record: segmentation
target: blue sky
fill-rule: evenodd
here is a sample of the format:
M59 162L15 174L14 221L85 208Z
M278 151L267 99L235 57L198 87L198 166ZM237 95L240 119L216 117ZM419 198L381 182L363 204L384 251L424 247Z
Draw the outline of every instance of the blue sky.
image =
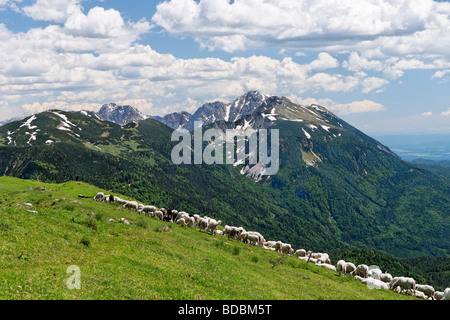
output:
M131 1L115 0L0 0L0 121L16 116L39 112L52 108L68 110L98 110L102 104L111 102L132 104L148 115L161 115L180 110L193 111L207 101L230 101L249 90L259 90L266 94L285 96L301 104L319 103L364 132L373 135L401 133L450 133L450 6L449 1L413 0L360 0L356 1L318 0L173 0L167 1L135 0Z

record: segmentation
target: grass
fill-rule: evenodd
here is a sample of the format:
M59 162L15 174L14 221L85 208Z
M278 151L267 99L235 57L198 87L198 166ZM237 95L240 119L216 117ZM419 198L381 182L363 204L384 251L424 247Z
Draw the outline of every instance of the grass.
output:
M134 300L304 300L392 300L413 298L389 291L371 290L350 276L339 276L335 272L315 266L292 256L284 256L279 253L236 242L219 235L213 236L197 230L160 221L125 210L115 205L96 202L89 198L79 198L78 195L93 196L99 191L108 192L81 182L69 182L62 184L44 184L33 181L2 177L0 183L0 299L9 300L31 299L36 300L68 300L72 299L89 300L123 299ZM68 290L67 281L70 275L68 268L73 265L78 266L81 273L81 289ZM46 186L47 192L30 190L30 187ZM117 219L125 217L131 224L119 223ZM32 203L32 208L23 204Z

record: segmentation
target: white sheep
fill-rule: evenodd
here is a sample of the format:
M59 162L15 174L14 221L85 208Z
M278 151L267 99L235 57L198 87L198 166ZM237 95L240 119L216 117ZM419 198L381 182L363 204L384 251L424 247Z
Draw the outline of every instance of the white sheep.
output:
M320 263L322 262L318 263L320 262L316 263L317 266L323 267L333 271L337 271L336 267L333 265L326 263Z
M205 234L208 227L209 222L209 218L200 218L199 225L198 224L199 230L200 232L203 229L205 232Z
M349 274L353 273L356 269L356 267L353 263L349 262L345 262L344 260L339 260L336 266L336 270L341 274Z
M336 268L338 273L339 272L341 274L345 273L345 269L346 263L344 260L339 260L337 263Z
M363 278L367 278L368 276L368 266L365 264L359 264L356 268L356 269L353 274L356 276L362 277Z
M246 239L246 233L247 231L242 227L235 227L237 231L236 237L235 235L236 240L243 242L247 241L246 240L245 237Z
M218 226L221 225L222 221L221 220L209 219L208 225L206 230L204 231L209 232L213 235L215 234Z
M135 201L127 201L123 206L123 208L135 211L137 212L138 210L138 203Z
M177 224L182 226L183 227L187 227L187 225L185 219L181 218L177 220L176 223Z
M383 289L387 290L389 289L389 285L386 283L378 279L368 277L364 279L366 284L367 285L369 289Z
M389 288L388 284L387 284L380 280L371 278L369 277L362 277L357 275L353 276L362 283L367 285L369 289L383 289L388 290Z
M434 299L438 300L442 300L444 297L444 292L436 291L435 291L434 295Z
M273 247L275 250L275 251L280 252L281 252L281 250L283 243L280 241L276 241L276 242Z
M414 293L415 291L415 281L413 278L405 277L396 277L389 283L389 288L392 290L397 289L395 288L400 287L400 291L401 293L404 289L407 293L411 294L411 289Z
M300 257L305 257L306 255L306 250L304 249L300 249L296 250L294 254Z
M308 262L308 261L315 264L318 264L321 263L317 261L319 260L309 257L310 256L306 256L304 257L299 257L299 259L303 260Z
M141 214L142 213L148 216L153 215L151 214L157 211L157 208L154 206L146 206L142 205L139 210L138 212Z
M421 292L425 294L428 297L434 299L434 296L435 290L432 286L428 285L426 285L416 284L415 287L416 290Z
M414 297L419 298L425 300L427 299L426 295L423 292L416 290L413 294Z
M194 214L193 217L194 218L195 226L198 226L200 221L200 217L201 218L198 214Z
M122 206L128 201L126 200L124 200L118 197L114 197L114 202L117 203Z
M245 230L240 234L240 238L244 241L246 240L250 242L250 243L260 247L263 247L265 242L265 240L263 236L258 232L254 231L245 231Z
M191 228L195 228L196 226L195 222L195 218L190 216L189 217L185 217L185 221L187 218L187 225Z
M380 280L381 275L382 273L381 269L380 269L377 267L370 266L368 272L368 277L374 279Z
M386 283L390 283L391 282L393 278L392 275L386 272L387 273L382 273L380 276L380 280Z
M294 253L294 250L291 245L286 243L282 243L281 250L282 253L285 254L290 254Z
M250 244L257 246L261 245L260 244L260 238L257 234L249 232L247 232L247 238Z
M229 241L230 239L230 238L238 240L239 231L237 227L230 226L226 225L223 230L223 235L226 235L228 239Z
M267 241L263 243L263 248L269 250L273 250L273 251L275 250L274 246L276 242L277 241Z
M155 218L160 219L158 220L163 220L164 216L163 212L159 210L155 211L154 214Z
M327 264L331 264L331 262L328 254L326 253L319 253L319 256L316 258L318 262Z
M350 262L346 262L345 267L345 273L350 274L351 274L356 270L356 266L352 263Z
M103 200L104 194L103 192L99 192L94 196L93 200L97 201L101 201Z
M450 300L450 288L446 288L444 291L444 296L442 300Z

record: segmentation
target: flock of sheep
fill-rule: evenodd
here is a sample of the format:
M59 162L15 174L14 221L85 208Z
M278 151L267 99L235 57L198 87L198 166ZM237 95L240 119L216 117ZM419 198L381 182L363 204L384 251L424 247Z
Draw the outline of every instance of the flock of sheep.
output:
M351 262L347 262L343 260L338 261L336 266L332 265L328 253L315 253L302 249L294 250L291 245L280 241L267 241L259 232L253 231L248 231L241 227L237 227L225 225L222 231L217 228L222 224L222 220L217 220L206 216L202 217L197 214L192 215L184 211L171 210L140 204L135 201L128 201L112 195L106 195L100 191L93 199L97 201L108 203L115 203L125 208L150 217L180 225L184 227L198 228L212 235L218 234L227 236L228 240L232 239L267 249L276 251L284 254L295 255L301 259L313 263L317 266L326 268L337 272L342 275L344 274L351 275L372 289L381 289L392 290L398 293L405 293L422 299L439 300L450 300L450 288L446 288L444 292L436 291L432 286L428 285L417 284L413 278L407 277L393 277L387 272L383 273L378 266L370 266L363 264L356 266Z

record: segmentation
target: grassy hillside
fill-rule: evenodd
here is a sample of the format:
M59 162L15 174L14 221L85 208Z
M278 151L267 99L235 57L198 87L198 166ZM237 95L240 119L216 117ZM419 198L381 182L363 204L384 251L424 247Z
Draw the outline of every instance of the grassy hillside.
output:
M228 240L220 235L213 237L195 229L187 229L128 211L114 205L96 202L90 198L101 190L96 187L80 182L69 182L61 184L45 184L30 180L2 177L0 183L0 299L143 299L266 300L296 300L343 299L347 300L414 299L390 291L370 289L350 276L341 277L335 272L318 267L291 256L284 256L279 253ZM81 273L81 290L68 290L66 283L68 278L67 269L73 265L79 266ZM132 225L117 222L121 218L126 218ZM43 192L34 188L45 186L47 191ZM89 198L79 198L79 193Z

